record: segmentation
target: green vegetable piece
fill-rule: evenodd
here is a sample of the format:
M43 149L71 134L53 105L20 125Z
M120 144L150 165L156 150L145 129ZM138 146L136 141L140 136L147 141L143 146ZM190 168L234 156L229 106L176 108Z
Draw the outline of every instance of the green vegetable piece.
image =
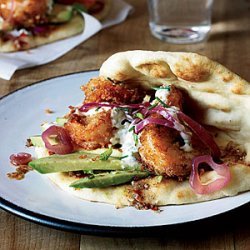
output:
M74 182L70 185L70 187L77 188L102 188L127 183L133 180L137 180L139 179L146 178L149 174L148 172L136 171L113 171L113 172L102 174L96 174L91 176L91 178L85 177L87 178L82 178Z
M74 3L73 5L73 9L76 10L76 11L81 13L82 12L86 12L87 14L87 10L86 7L82 4L78 3Z
M138 112L137 114L136 112L136 117L142 120L143 118L144 120L144 117L142 113Z
M44 147L44 143L41 137L42 136L36 135L38 136L32 136L28 139L30 139L32 144L34 145L32 146L40 147Z
M62 155L57 155L57 154L42 158L34 160L29 163L29 166L36 170L40 173L44 174L48 173L63 172L73 171L77 171L84 170L82 171L97 170L123 170L121 160L111 157L105 161L100 160L100 155L83 152L78 152L70 154Z
M156 99L163 107L168 108L169 106L163 102L160 98L156 97Z
M170 91L171 87L170 85L166 86L154 87L151 89L158 90L163 90Z
M68 120L68 119L61 117L57 117L56 120L56 124L59 126L64 126L64 125Z
M49 17L49 22L55 24L63 23L66 22L70 21L73 16L73 12L74 10L72 6L56 4L53 7L53 9Z
M107 161L111 155L113 151L113 150L111 147L104 152L100 154L100 160L105 161Z
M33 146L40 147L45 147L44 143L41 136L37 135L38 136L33 136L29 138L31 141L33 145ZM55 144L56 144L59 142L55 139L57 138L51 138L49 139L52 145Z

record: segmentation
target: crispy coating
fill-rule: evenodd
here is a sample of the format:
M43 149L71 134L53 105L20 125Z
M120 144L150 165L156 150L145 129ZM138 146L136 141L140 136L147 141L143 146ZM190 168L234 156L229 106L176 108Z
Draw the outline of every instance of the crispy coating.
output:
M167 99L167 103L169 106L173 106L178 107L181 111L183 108L183 97L182 93L178 88L173 85L171 85L170 91L169 95Z
M94 78L89 81L86 85L82 86L82 90L84 91L85 95L85 103L94 102L107 102L115 104L125 104L138 103L142 101L145 95L144 91L137 88L128 88L128 86L124 84L120 83L114 83L111 81L102 77L97 77L99 78Z
M76 114L71 114L68 121L64 126L68 132L73 142L79 147L85 149L90 150L103 147L107 147L113 134L113 131L111 119L111 111L104 111L93 115L87 116L80 116Z
M23 28L21 27L27 28L35 26L36 24L40 24L45 22L46 20L46 16L48 9L48 7L50 0L38 0L40 1L34 0L2 0L0 4L0 16L6 21L10 23L16 27L18 27Z
M176 130L162 126L150 124L142 131L140 138L141 147L139 148L139 152L142 161L147 168L155 173L171 177L185 177L190 173L191 169L192 158L197 155L201 154L199 151L194 149L190 152L186 152L181 149L181 139L179 134ZM169 94L167 102L168 105L178 107L182 110L183 102L183 97L181 92L177 87L171 86L170 94ZM153 118L163 118L159 115L154 113ZM197 140L195 140L196 144L197 146Z
M167 128L162 126L154 125L148 125L142 132L140 137L140 141L142 146L139 149L139 153L141 157L142 161L148 169L158 174L171 177L185 177L190 173L191 169L192 158L196 155L200 155L200 152L196 150L189 152L185 152L180 148L181 146L177 139L178 137L177 132L173 129Z
M69 115L69 121L65 125L65 129L68 131L71 138L74 143L81 148L90 150L102 147L107 147L114 132L115 128L112 127L111 115L111 111L103 111L96 114L89 116L83 116L78 115L73 112ZM144 96L144 92L142 90L139 95L139 91L136 87L135 89L129 88L123 84L119 83L113 83L112 81L104 79L103 77L93 79L86 85L81 88L85 93L85 103L94 102L107 102L117 104L133 103L138 102L142 100Z

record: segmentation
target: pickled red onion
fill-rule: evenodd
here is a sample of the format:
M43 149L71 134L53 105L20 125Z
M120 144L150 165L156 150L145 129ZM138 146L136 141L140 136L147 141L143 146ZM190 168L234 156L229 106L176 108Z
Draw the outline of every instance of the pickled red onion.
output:
M151 124L155 124L165 126L172 128L174 128L174 123L172 123L172 122L165 119L155 118L147 117L149 118L146 118L141 121L135 125L135 133L138 134L146 125Z
M199 156L194 158L192 164L192 169L189 181L190 185L196 193L201 194L208 194L219 190L226 186L229 182L231 178L229 167L225 164L224 163L220 164L215 163L210 155L202 155L204 156ZM207 184L202 184L202 183L200 179L199 172L198 168L201 163L207 163L217 174L221 176L215 180Z
M78 110L85 112L94 107L99 107L122 108L128 108L136 110L131 114L134 115L139 112L146 118L142 120L138 120L136 117L131 124L135 126L135 133L139 133L146 125L152 123L169 127L173 128L189 137L190 133L189 129L193 131L200 139L211 151L212 156L218 159L221 154L220 150L213 138L207 131L207 130L198 123L182 112L180 110L172 108L166 108L161 106L160 104L152 108L149 102L147 102L140 104L121 105L117 104L103 103L99 103L94 102L88 103L82 105ZM159 119L150 117L148 116L155 113L159 114L164 117ZM184 122L186 126L183 125Z
M213 138L204 127L203 127L198 123L182 112L180 111L177 113L179 118L187 124L188 126L198 137L211 151L212 156L218 159L219 158L221 154L220 150L218 146L215 142Z
M57 154L67 154L72 152L73 151L73 147L70 136L69 136L67 132L63 127L55 126L54 125L50 127L42 133L42 138L45 144L45 147L50 151ZM53 145L52 143L51 145L50 138L55 136L58 141L58 143Z
M32 159L32 158L31 154L23 152L19 152L21 153L13 154L8 158L10 158L10 162L14 165L17 166L21 165L25 165L29 163Z

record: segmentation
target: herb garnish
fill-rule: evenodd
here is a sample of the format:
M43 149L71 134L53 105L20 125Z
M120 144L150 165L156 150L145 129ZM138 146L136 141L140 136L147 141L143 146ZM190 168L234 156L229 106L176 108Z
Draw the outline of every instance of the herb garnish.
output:
M136 117L142 120L144 119L144 117L142 113L138 112L135 114Z
M165 90L170 91L170 86L169 85L167 86L154 87L151 89L158 90Z
M139 138L137 134L135 133L133 133L133 137L135 142L135 146L137 146L139 141Z
M126 156L116 157L112 157L119 160L121 160L128 157L128 155L124 155Z
M87 14L87 10L83 4L78 3L74 3L72 7L74 8L72 9L80 13L82 12L86 12Z
M155 103L153 104L147 109L150 110L156 107L157 105L158 107L158 103Z
M113 150L111 147L105 151L104 152L100 154L100 160L105 161L107 161L111 155L113 151Z
M127 107L116 107L116 109L121 110L125 112L127 111L127 112L131 109Z
M163 102L160 98L156 97L156 99L163 107L168 108L169 106Z
M135 126L131 126L133 127L129 128L128 132L129 130L129 132L134 131Z

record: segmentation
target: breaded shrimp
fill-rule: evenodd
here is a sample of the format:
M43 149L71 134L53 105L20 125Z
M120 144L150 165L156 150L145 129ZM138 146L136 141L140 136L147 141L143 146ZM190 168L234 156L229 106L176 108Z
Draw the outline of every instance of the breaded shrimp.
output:
M190 152L185 152L181 147L181 138L179 134L176 130L162 126L153 124L151 124L145 127L140 136L140 141L141 145L139 149L139 153L141 157L142 162L147 168L155 173L171 177L185 177L190 173L192 160L193 157L201 154L199 150L194 149ZM167 100L167 104L172 106L176 106L182 109L183 100L181 91L175 87L171 86L170 94L168 96ZM163 118L159 115L154 113L153 118Z
M111 116L111 111L102 111L90 116L80 116L73 113L70 115L70 119L68 121L65 125L66 130L69 132L70 136L74 143L82 148L87 149L94 149L103 147L107 147L114 133L115 129L112 125ZM95 102L107 102L115 104L127 104L136 102L140 102L143 98L144 92L140 91L136 88L129 88L125 85L120 83L115 84L115 83L102 77L94 78L86 85L81 88L85 93L85 99L84 103Z
M46 21L46 15L49 9L49 5L51 4L51 0L38 0L40 1L34 0L1 0L0 7L0 15L5 21L9 22L16 27L21 27L27 28L35 26L36 24L40 24Z
M158 174L167 176L172 177L176 176L179 177L186 176L190 173L191 169L191 165L192 159L197 152L185 152L180 149L181 145L177 140L178 137L175 130L161 126L152 124L147 126L142 132L140 137L140 141L142 146L139 148L139 152L142 161L146 166L150 170Z
M111 119L111 111L103 111L93 115L85 116L80 116L76 114L71 114L68 121L64 126L68 132L73 142L79 147L89 150L105 147L107 147L113 134L113 131Z
M107 102L115 104L121 104L140 103L143 99L145 95L144 91L137 88L130 88L126 85L121 83L114 83L111 81L102 77L97 77L99 78L94 78L89 81L88 84L84 85L81 89L84 91L85 95L85 103L94 102Z
M172 85L170 89L170 92L167 98L167 105L172 106L178 107L181 111L183 108L183 96L181 91L173 85Z

